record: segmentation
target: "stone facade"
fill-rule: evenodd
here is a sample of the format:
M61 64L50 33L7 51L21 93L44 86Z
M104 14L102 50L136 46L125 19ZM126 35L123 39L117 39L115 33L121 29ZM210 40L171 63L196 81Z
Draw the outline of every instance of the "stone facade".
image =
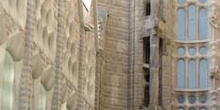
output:
M0 79L0 110L182 110L187 109L194 110L218 110L220 98L219 80L219 51L220 17L220 2L217 0L0 0L0 71L1 76ZM208 38L201 41L182 41L177 39L178 35L178 9L188 10L191 5L199 6L198 10L204 8L208 10L207 19ZM195 89L178 89L178 65L179 57L183 60L190 61L190 59L198 59L201 57L208 60L207 76L208 88L204 89L197 88ZM190 52L182 58L176 50L184 47L185 50L194 46L199 52L200 46L208 48L208 55L191 57ZM196 95L196 105L191 103L189 97ZM204 94L207 100L202 104L200 100ZM199 19L200 15L196 14L196 18ZM197 29L197 37L200 29ZM187 30L185 34L191 33ZM185 12L187 16L190 12ZM199 27L199 22L195 25ZM191 78L187 74L186 78ZM199 71L198 65L196 70ZM190 67L185 69L188 71ZM200 80L197 76L196 80Z
M14 75L13 84L14 97L13 98L13 109L22 109L41 110L43 105L44 110L58 110L67 108L71 110L78 108L80 110L87 109L94 110L95 102L95 81L96 55L95 40L96 32L94 27L96 26L95 9L94 2L90 11L88 13L81 1L73 0L29 0L25 1L17 0L3 0L0 2L1 10L1 29L2 33L1 42L1 68L4 68L5 53L9 53L13 60ZM1 110L6 110L2 104ZM5 84L1 81L1 86ZM0 74L4 74L3 70ZM45 105L41 103L45 101ZM85 17L85 20L81 19Z

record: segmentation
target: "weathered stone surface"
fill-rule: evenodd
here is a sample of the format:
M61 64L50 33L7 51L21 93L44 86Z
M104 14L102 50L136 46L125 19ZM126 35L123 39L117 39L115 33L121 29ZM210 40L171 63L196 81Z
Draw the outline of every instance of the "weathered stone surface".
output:
M188 98L193 92L199 96L202 94L209 94L210 101L204 106L211 110L215 110L219 108L219 88L220 84L219 73L220 57L219 52L220 18L220 0L206 0L205 4L199 3L203 0L185 0L186 5L180 6L177 1L171 0L91 0L90 10L83 0L0 0L0 76L0 93L4 84L9 82L4 82L5 69L9 64L4 64L7 53L13 59L14 77L11 81L13 85L12 93L13 97L13 110L27 109L36 110L40 109L39 102L46 102L44 108L48 110L52 109L87 110L177 110L180 105L176 100L179 95L183 94ZM203 58L209 61L208 73L209 77L209 89L202 90L198 89L192 90L191 89L181 90L177 89L177 62L180 58L177 53L178 47L183 47L187 50L194 45L198 54L201 46L207 47L208 51L207 55L199 55L191 58L188 51L184 58L187 62L191 59L197 60ZM203 41L177 41L177 9L183 7L186 11L189 6L194 4L200 8L208 8L208 39ZM145 52L144 39L149 36L149 41L150 53ZM148 53L150 57L149 64L146 64L144 55ZM145 96L145 88L148 84L150 88L148 97ZM0 110L3 110L2 99L3 96L0 94ZM150 15L146 15L148 7L148 1L151 8ZM202 104L198 102L195 109L201 109ZM189 109L191 105L186 101L184 106ZM146 99L149 99L149 104L145 106ZM150 74L149 78L150 82L147 81L147 74ZM149 69L149 73L143 69ZM198 38L199 33L195 34ZM200 71L197 65L197 71ZM185 32L187 37L188 31ZM199 14L195 15L199 18ZM184 75L188 78L188 74ZM63 2L63 5L58 4ZM199 27L199 24L195 26Z

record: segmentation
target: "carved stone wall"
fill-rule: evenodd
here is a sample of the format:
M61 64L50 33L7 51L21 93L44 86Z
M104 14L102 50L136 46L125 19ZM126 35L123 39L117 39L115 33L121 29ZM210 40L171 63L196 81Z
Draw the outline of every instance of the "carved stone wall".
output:
M97 2L97 6L105 9L109 11L109 15L107 25L106 23L105 45L104 52L103 54L105 63L104 64L103 73L101 73L101 88L100 101L101 99L100 106L99 110L127 110L128 108L128 101L130 100L128 94L128 90L130 89L128 85L128 56L129 50L128 52L129 38L129 1L124 0L118 1L120 0L98 0Z
M40 88L42 84L46 92L46 103L45 110L67 108L70 110L75 110L77 107L77 100L80 99L83 106L80 106L79 110L93 110L95 106L95 66L96 59L95 36L95 31L94 27L91 31L85 31L84 24L80 21L84 16L80 14L83 10L84 5L77 0L65 0L61 1L53 0L33 0L33 4L31 8L29 7L30 12L33 12L29 15L27 13L27 0L2 0L0 3L0 29L1 33L0 40L0 53L9 52L15 63L15 73L13 89L14 93L13 104L13 110L28 108L35 110L40 109L38 104L41 99ZM89 23L92 27L96 26L95 12L95 6L92 6L89 17L90 21ZM28 73L22 75L22 69L25 65L30 74L30 81L20 79ZM29 88L24 90L23 89L23 83L28 83ZM33 35L31 41L26 39L29 34ZM59 7L59 2L63 2L63 6ZM58 13L58 7L62 11L62 14ZM35 21L29 21L28 15ZM56 99L55 93L58 93L59 99ZM28 98L29 100L22 101L21 98ZM27 55L31 59L25 60ZM80 90L79 85L80 85L84 88ZM32 31L26 29L31 27ZM3 110L0 103L0 110ZM27 66L24 61L28 61ZM30 26L26 24L30 22ZM0 54L4 59L4 55ZM31 45L28 48L27 45ZM2 71L1 74L5 74Z
M13 85L8 87L13 87L12 106L13 110L40 110L41 108L47 110L141 110L176 110L178 104L176 104L178 95L183 93L187 96L193 92L189 90L181 91L176 90L176 73L176 56L177 46L184 44L186 47L197 43L188 42L176 43L177 29L177 1L171 0L92 0L91 5L91 9L87 9L82 0L0 0L0 76L0 88L6 87L4 82L7 53L12 59L11 63L14 70ZM207 43L209 54L207 58L209 61L210 89L203 91L192 91L198 95L203 93L207 94L209 92L209 110L218 110L220 98L219 94L220 78L219 72L220 64L220 42L219 38L220 34L220 0L206 0L207 4L203 6L208 8L209 32ZM150 92L150 97L144 97L145 80L143 59L144 49L143 41L144 37L150 37L150 53L151 58L148 67L151 71ZM189 4L198 3L195 5L201 5L202 0L182 0L188 2L181 7L187 8ZM4 110L3 96L0 89L0 110ZM146 15L147 6L147 2L151 2L151 15ZM148 107L144 107L144 98L149 98L150 102ZM162 47L160 47L159 40L163 40ZM163 50L162 55L159 56L160 52L159 47ZM185 106L190 107L187 103ZM199 105L196 106L200 109Z

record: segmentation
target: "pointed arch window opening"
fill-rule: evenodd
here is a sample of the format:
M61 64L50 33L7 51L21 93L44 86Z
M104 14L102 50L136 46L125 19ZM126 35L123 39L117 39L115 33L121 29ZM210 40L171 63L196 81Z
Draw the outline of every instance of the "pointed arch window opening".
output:
M150 73L150 36L146 36L148 37L144 37L143 40L143 69L145 82L144 91L144 106L147 107L149 106L150 102L150 76L151 78Z
M208 38L208 12L207 8L203 7L200 7L194 4L190 4L187 8L179 7L177 10L177 40L180 41L186 41L190 42L203 40L207 40Z
M176 73L176 87L175 94L178 96L174 98L177 105L175 109L182 110L195 110L197 109L206 110L207 106L199 104L197 103L207 104L208 90L208 60L207 56L208 50L207 44L208 44L208 16L208 0L177 0L176 21L177 19L176 26L176 35L177 33L176 42L176 47L174 59L175 63L174 65Z
M177 48L176 54L177 54L176 70L177 74L177 82L176 80L177 86L175 86L179 89L207 89L208 83L208 76L207 78L208 70L208 66L207 68L208 62L206 55L208 50L205 44L199 44L200 42L197 43L189 44L180 43L176 48ZM208 38L208 11L206 7L207 6L201 6L196 3L190 3L185 0L177 0L177 3L179 7L177 7L177 36L176 40L182 42L191 42L207 40ZM198 2L203 5L207 5L207 0L200 0L196 2ZM189 5L184 5L187 4Z
M146 7L146 16L149 16L151 13L151 4L150 0L147 0Z
M196 35L197 24L196 21L196 6L195 5L191 5L189 6L188 15L188 26L187 24L188 30L188 36L187 34L188 38L188 41L193 41L197 40Z

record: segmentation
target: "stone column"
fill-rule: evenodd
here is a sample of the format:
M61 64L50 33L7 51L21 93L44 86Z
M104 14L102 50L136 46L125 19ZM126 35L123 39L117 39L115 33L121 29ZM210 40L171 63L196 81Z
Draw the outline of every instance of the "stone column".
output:
M57 13L57 19L58 23L57 28L57 34L56 43L57 41L56 47L56 51L55 64L55 68L54 87L52 101L52 106L51 110L60 110L61 108L60 93L61 95L61 83L62 79L63 65L62 67L63 62L63 58L64 42L65 33L64 26L64 14L63 16L64 10L64 0L58 0L56 1L58 6Z
M27 0L27 16L25 30L25 45L23 65L22 70L20 82L19 94L19 98L18 105L19 105L18 110L27 110L31 109L30 105L31 99L31 91L32 73L32 64L30 60L31 57L33 52L32 49L33 45L33 41L35 24L35 0Z
M160 1L161 0L150 0L151 6L151 17L153 18L158 17L160 9L160 4L161 6Z
M154 106L154 108L158 106L158 102L159 88L159 75L158 77L159 73L159 38L156 34L155 29L153 29L151 30L150 43L150 104L149 106L151 110L153 110L152 106L153 108Z
M151 0L151 13L150 18L153 23L153 29L151 29L150 36L150 104L149 106L150 110L152 110L157 107L158 107L159 101L158 102L159 88L159 56L159 37L158 37L156 32L157 30L156 28L158 24L157 21L158 21L157 19L159 14L160 8L160 0Z
M83 7L83 2L82 0L78 0L79 13L78 13L80 24L80 36L79 49L78 53L79 52L78 56L79 60L79 66L78 70L79 70L78 82L78 86L77 86L78 88L79 96L77 100L77 106L76 110L84 110L85 108L85 100L83 100L84 91L85 85L85 53L84 55L85 51L85 39L86 33L84 29L84 24Z

